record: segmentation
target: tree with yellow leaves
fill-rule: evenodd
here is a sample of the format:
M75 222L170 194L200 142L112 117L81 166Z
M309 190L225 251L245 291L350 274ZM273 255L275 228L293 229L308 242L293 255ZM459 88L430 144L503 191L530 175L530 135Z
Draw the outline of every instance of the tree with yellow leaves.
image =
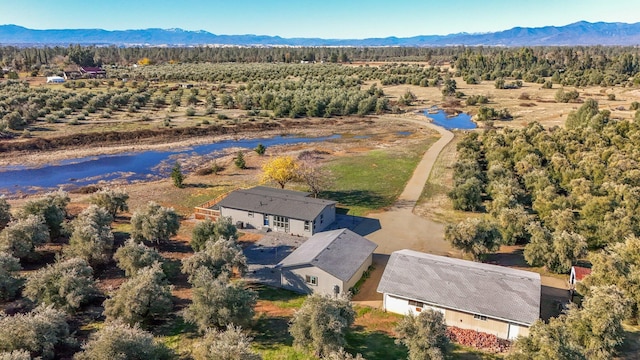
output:
M283 190L288 182L296 180L298 177L298 164L291 156L280 156L271 159L261 167L263 171L262 179L264 182L273 181L280 185Z

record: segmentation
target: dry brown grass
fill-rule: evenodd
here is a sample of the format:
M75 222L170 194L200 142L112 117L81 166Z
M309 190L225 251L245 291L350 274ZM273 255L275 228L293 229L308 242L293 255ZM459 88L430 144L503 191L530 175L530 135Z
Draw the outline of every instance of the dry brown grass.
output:
M521 89L495 89L494 81L484 81L476 85L467 85L462 78L456 77L457 89L467 95L483 95L489 97L490 103L485 105L498 109L507 108L514 117L514 121L506 122L496 122L496 126L524 126L530 122L537 121L546 126L563 125L569 113L578 108L581 104L571 103L556 103L554 97L560 85L554 84L553 89L543 89L539 83L525 83ZM580 94L580 99L592 98L598 101L601 109L607 109L612 111L612 116L616 118L631 119L635 112L628 110L631 103L640 97L640 90L620 87L613 87L605 88L597 86L583 88L568 87L564 90L571 90L576 89ZM418 99L414 108L418 109L435 105L440 107L444 102L440 87L422 87L410 85L382 86L385 94L396 100L407 91L411 91ZM460 109L473 115L480 106L466 106L463 99ZM524 93L529 100L526 106L521 106ZM615 94L616 100L607 99L607 94ZM367 87L377 81L370 81L365 83L363 87ZM621 106L626 110L617 110Z

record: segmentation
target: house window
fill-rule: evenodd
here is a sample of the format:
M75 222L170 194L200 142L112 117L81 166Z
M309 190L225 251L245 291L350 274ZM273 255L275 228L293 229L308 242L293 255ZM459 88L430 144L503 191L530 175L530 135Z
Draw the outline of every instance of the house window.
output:
M289 230L289 218L281 216L274 216L274 227L284 231L284 232L288 232Z
M318 285L318 278L315 276L306 275L305 278L306 283L311 285L316 286Z
M420 308L424 307L424 303L412 300L409 300L408 303L410 306L414 306L415 307Z
M475 319L483 321L487 321L487 317L485 316L480 315L476 314L474 314L474 319Z
M254 213L252 212L248 212L247 216L248 214L248 217L254 217Z
M304 226L304 231L310 231L310 221L305 221Z
M269 215L265 214L263 215L264 217L263 224L264 226L268 226L269 224Z

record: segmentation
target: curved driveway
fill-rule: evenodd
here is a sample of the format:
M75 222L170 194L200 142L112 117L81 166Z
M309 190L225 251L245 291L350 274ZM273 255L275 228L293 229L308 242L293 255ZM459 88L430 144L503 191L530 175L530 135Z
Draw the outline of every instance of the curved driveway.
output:
M446 255L453 251L451 247L444 239L444 225L421 217L413 213L413 209L422 192L431 172L432 167L441 151L454 137L453 133L426 120L409 119L405 120L429 127L441 135L440 139L428 149L414 171L404 190L391 208L385 212L370 214L366 217L380 220L380 229L365 236L379 245L375 253L388 254L394 251L404 249L409 249L441 255ZM358 227L354 230L358 233L369 233L365 230ZM364 222L359 226L367 226L369 222Z

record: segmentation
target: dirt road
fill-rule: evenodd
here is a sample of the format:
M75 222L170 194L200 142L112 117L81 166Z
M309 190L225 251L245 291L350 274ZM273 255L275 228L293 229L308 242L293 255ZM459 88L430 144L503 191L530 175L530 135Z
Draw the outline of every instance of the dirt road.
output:
M410 121L422 124L440 133L441 137L434 145L429 148L416 168L410 180L394 205L388 211L366 216L379 220L380 229L365 236L378 245L373 261L374 268L368 280L362 286L359 293L353 297L354 302L363 305L382 308L382 295L376 292L378 284L390 255L394 250L409 249L433 254L460 257L460 252L452 248L449 243L444 240L444 224L435 222L421 217L413 213L414 206L419 198L428 179L432 168L438 156L443 149L454 137L453 133L443 128L433 125L426 120L410 119ZM554 277L542 276L542 298L541 315L543 319L558 315L558 304L568 301L567 285L565 281ZM355 228L356 233L369 233L364 229ZM362 222L360 226L368 226L373 222Z
M413 213L413 209L422 192L423 188L429 177L432 167L441 151L453 138L453 133L443 128L430 124L426 118L424 120L412 119L407 120L430 128L438 132L442 136L434 145L429 148L416 168L410 180L394 205L387 211L380 213L370 214L366 217L378 219L382 228L366 236L379 245L375 253L388 254L394 251L404 249L411 249L441 255L448 255L455 251L444 239L444 225L421 217ZM364 229L355 229L359 233L369 233ZM363 222L362 226L368 226L369 222Z

